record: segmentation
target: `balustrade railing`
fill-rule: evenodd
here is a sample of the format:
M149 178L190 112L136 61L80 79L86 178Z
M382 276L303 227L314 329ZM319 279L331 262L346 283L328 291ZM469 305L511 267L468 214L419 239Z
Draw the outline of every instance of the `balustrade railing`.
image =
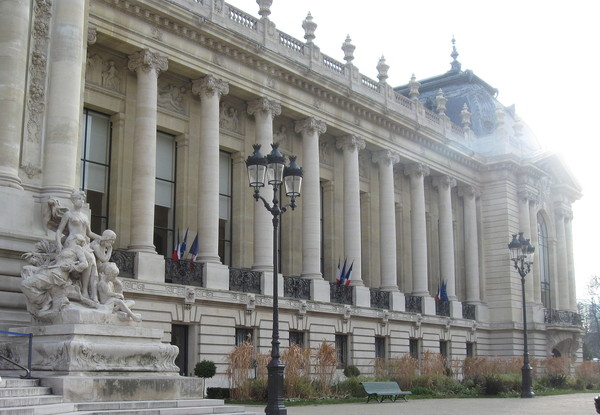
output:
M407 312L422 313L422 297L418 296L405 295L405 309Z
M194 286L203 287L203 268L202 263L194 262L187 260L182 260L170 258L165 258L165 281L169 283Z
M257 19L245 13L244 12L229 5L229 13L228 13L230 20L231 20L245 27L249 28L253 30L257 30Z
M341 63L328 56L324 55L323 56L323 63L325 67L337 73L343 74L345 70L345 66Z
M230 268L229 273L229 290L232 291L261 294L261 280L262 272L253 271L244 269L240 269Z
M450 302L448 301L437 300L435 303L436 305L436 315L441 316L445 316L449 317L450 315Z
M297 39L285 33L280 31L279 34L279 39L280 43L288 48L293 50L301 54L305 53L304 52L304 43Z
M390 291L383 291L374 289L370 289L370 307L374 308L385 309L390 309Z
M330 300L332 303L345 304L352 305L352 287L332 282L330 282Z
M361 78L361 83L365 86L373 90L378 92L379 90L379 83L367 77L363 76Z
M284 297L310 300L310 280L301 278L301 277L284 276Z
M463 301L462 306L462 317L465 319L476 320L476 306L472 304L464 303Z
M549 324L561 325L580 326L582 325L582 320L581 315L575 312L563 310L545 309L545 322Z

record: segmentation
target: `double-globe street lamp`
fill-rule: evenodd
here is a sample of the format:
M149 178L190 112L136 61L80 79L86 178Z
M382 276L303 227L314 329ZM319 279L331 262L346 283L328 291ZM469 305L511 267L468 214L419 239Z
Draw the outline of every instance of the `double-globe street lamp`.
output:
M290 156L290 164L286 166L284 156L278 151L279 143L271 143L272 151L265 157L260 152L260 144L253 144L254 152L246 161L250 188L254 188L253 198L257 201L262 200L265 208L272 214L273 232L273 319L271 360L268 365L268 401L264 412L268 415L288 415L283 402L284 366L280 358L278 292L278 231L280 216L287 211L288 207L294 210L296 206L295 198L300 196L300 191L302 180L302 169L296 165L296 156ZM273 187L273 198L271 204L259 194L259 189L267 184ZM290 203L284 206L279 207L278 190L283 182L286 195L291 198Z
M522 374L522 381L521 398L532 398L535 396L532 385L532 368L529 362L526 309L525 290L525 277L531 270L535 248L531 245L530 240L523 237L523 232L519 232L518 236L514 234L511 242L507 245L510 251L511 259L514 263L514 267L518 272L521 277L522 291L523 328L524 344L524 348Z

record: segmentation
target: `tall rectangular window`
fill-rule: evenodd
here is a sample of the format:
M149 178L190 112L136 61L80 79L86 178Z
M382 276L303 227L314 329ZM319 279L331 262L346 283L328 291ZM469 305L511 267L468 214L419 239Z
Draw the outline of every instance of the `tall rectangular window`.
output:
M249 328L236 328L235 331L235 345L238 347L244 344L244 343L248 343L253 344L253 329Z
M304 347L304 332L300 331L290 330L289 333L289 344L290 346L295 345L297 345L301 347Z
M98 234L108 228L108 215L110 164L111 132L110 116L84 109L82 124L83 130L81 158L81 187L86 193L91 212L91 230Z
M474 343L472 342L467 342L466 345L466 357L468 358L472 358L475 356Z
M154 244L158 254L165 256L170 256L174 250L175 222L175 194L176 172L176 150L175 137L165 133L157 132L156 170L155 193Z
M448 358L448 341L444 340L440 340L439 344L440 348L440 353L444 358Z
M338 367L344 368L348 363L348 335L342 334L335 334L335 345L338 363Z
M223 264L231 266L231 217L232 187L231 170L232 168L231 157L229 153L222 151L220 152L219 169L219 240L218 253Z
M376 336L375 339L375 357L379 359L386 359L387 355L386 354L386 338L381 336Z
M418 360L419 358L419 340L416 338L410 338L409 341L409 353L411 357Z

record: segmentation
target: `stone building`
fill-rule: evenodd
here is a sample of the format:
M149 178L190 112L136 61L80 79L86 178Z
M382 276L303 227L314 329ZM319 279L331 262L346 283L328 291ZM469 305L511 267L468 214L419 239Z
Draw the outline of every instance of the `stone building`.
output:
M315 24L309 14L304 22L305 40L296 39L279 30L270 18L269 1L260 1L259 19L220 0L3 0L0 5L0 199L0 325L3 330L28 325L29 319L19 287L23 255L39 240L55 238L44 224L50 197L67 207L72 189L85 189L94 232L111 229L118 235L113 259L119 263L126 294L135 301L144 326L165 330L163 340L180 346L177 364L188 375L198 360L217 361L220 375L226 371L225 356L239 342L251 340L263 354L270 348L272 322L273 246L271 215L255 201L248 185L245 161L257 142L265 155L271 142L278 142L284 156L297 155L304 177L297 209L283 214L278 248L282 348L294 343L315 347L324 340L336 345L341 365L356 364L363 373L371 373L374 359L433 351L459 360L469 356L519 357L523 351L521 281L507 256L511 235L522 231L536 246L535 264L525 281L530 353L535 358L561 355L581 359L580 331L576 309L571 206L582 190L558 156L544 152L518 114L496 101L496 90L469 70L462 70L454 48L449 72L399 87L388 85L386 60L379 61L377 81L362 75L352 63L354 48L349 38L343 43L344 63L325 55L315 43ZM349 287L335 284L338 263L354 263ZM187 233L184 261L172 260L172 253ZM189 248L198 234L198 261L191 264ZM434 299L442 283L446 286L447 302Z

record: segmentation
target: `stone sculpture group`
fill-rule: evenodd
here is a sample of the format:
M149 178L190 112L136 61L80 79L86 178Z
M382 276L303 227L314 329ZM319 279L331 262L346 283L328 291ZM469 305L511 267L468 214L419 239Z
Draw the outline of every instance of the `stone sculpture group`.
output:
M141 322L141 316L130 311L134 301L124 299L121 281L118 277L119 269L110 259L116 235L112 230L106 230L100 236L92 232L87 214L83 210L85 202L85 195L83 191L75 190L70 197L74 207L69 210L61 207L56 199L50 199L48 203L49 211L47 222L49 229L56 231L55 241L42 240L35 245L35 250L22 255L29 262L21 271L21 288L26 298L27 308L31 315L38 320L52 322L65 308L94 310L99 313L111 314L116 313L121 320L129 319Z

